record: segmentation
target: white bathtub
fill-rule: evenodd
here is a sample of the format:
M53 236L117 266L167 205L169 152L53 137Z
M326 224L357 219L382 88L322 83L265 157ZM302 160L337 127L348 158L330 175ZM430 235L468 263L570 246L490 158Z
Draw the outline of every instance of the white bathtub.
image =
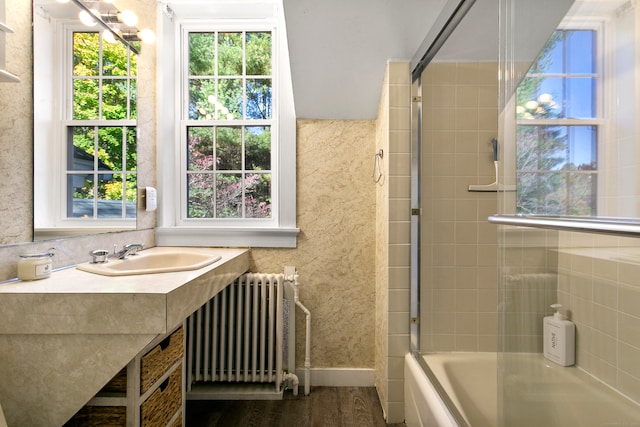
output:
M640 406L576 367L561 367L548 361L538 354L511 354L502 358L500 362L503 400L502 409L503 421L500 425L507 427L572 426L588 427L617 426L640 426ZM405 419L408 427L455 427L467 425L474 427L498 427L498 389L497 353L437 353L423 356L431 372L436 376L438 384L431 382L416 359L410 353L405 360ZM436 388L443 388L447 396L443 398L436 392Z

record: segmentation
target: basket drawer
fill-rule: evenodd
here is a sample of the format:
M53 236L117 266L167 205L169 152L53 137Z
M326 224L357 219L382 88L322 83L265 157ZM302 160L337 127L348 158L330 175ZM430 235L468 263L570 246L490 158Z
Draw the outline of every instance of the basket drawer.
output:
M82 427L105 426L113 427L118 426L126 427L126 406L85 406L72 417L63 427Z
M101 389L100 393L126 393L127 389L127 367L125 367L111 380Z
M183 336L184 336L182 327L179 328L141 358L140 390L141 394L145 393L155 382L167 372L172 365L182 358L184 353Z
M182 414L180 414L176 420L171 425L171 427L181 427L183 426L182 419Z
M176 412L180 410L182 404L181 381L181 367L178 367L149 397L141 406L141 423L142 427L151 427L166 426Z

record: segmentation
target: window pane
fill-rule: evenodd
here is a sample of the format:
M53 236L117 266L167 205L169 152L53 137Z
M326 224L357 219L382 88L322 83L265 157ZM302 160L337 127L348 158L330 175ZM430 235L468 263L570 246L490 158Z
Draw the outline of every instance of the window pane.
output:
M215 76L215 33L189 33L189 74L196 76Z
M127 49L121 42L113 43L103 43L102 46L103 47L102 70L103 75L110 76L129 76L128 65L128 60Z
M242 206L243 184L241 177L241 174L216 174L216 217L221 218L242 218Z
M123 215L123 176L120 174L98 174L98 189L97 216L100 218L121 218Z
M129 119L133 120L137 119L137 80L129 80L130 89L129 98Z
M517 178L517 212L527 214L564 215L566 212L566 203L568 202L566 190L566 174L554 173L518 173Z
M517 169L521 171L552 170L562 169L565 165L567 160L567 129L563 126L518 126L517 131Z
M243 75L243 48L242 33L236 32L238 33L218 33L218 48L219 62L218 67L219 75L230 76L239 76Z
M99 73L99 33L95 32L73 32L73 76L97 76Z
M248 32L246 35L246 75L260 75L267 76L271 75L271 33L267 32Z
M214 218L213 205L214 196L213 185L213 174L195 173L188 175L187 194L187 214L188 218Z
M212 79L190 79L189 82L189 112L188 110L189 119L196 120L211 120L216 118L214 116L216 108L216 81Z
M93 127L72 127L69 131L69 136L67 169L77 171L94 171L95 133Z
M564 72L563 67L564 41L563 34L561 31L555 31L549 39L546 45L541 52L539 57L530 70L531 73L542 73L559 74Z
M126 218L136 218L137 204L137 178L136 174L127 174L126 177Z
M590 30L566 31L567 55L567 66L566 73L592 74L596 72L595 61L595 32Z
M67 188L69 192L67 211L67 216L75 218L92 218L94 209L93 206L94 193L93 195L94 187L93 174L72 174L67 176Z
M568 177L569 198L566 215L591 216L596 215L597 211L597 201L596 197L597 193L597 175L594 173L571 173Z
M241 119L243 115L243 94L242 79L222 79L219 83L219 90L218 99L224 109L225 107L234 119Z
M594 126L572 126L568 128L569 140L569 160L572 169L583 170L597 170L597 128Z
M239 127L218 127L216 130L216 170L242 170L242 129Z
M517 115L519 119L539 119L558 118L562 117L562 104L564 95L564 79L558 78L534 77L526 77L517 90Z
M123 128L119 127L101 127L98 132L98 148L98 170L122 170L123 163L122 158Z
M136 135L137 131L137 127L127 127L127 131L126 164L126 169L129 171L133 171L137 170L137 137Z
M271 99L272 101L271 79L255 79L253 80L247 80L247 118L252 119L270 119L272 114L271 110L272 106Z
M253 126L245 128L245 170L270 170L271 158L271 138L270 127L264 127Z
M103 120L112 120L127 119L128 96L127 80L121 79L105 79L103 81L102 110Z
M194 171L213 170L213 128L209 127L189 127L187 130L187 168Z
M99 85L99 80L95 79L73 79L73 120L89 120L98 119Z
M571 118L596 118L595 99L595 86L596 82L595 78L567 78L566 117Z
M245 183L246 190L245 209L245 216L248 218L271 218L271 174L248 174Z

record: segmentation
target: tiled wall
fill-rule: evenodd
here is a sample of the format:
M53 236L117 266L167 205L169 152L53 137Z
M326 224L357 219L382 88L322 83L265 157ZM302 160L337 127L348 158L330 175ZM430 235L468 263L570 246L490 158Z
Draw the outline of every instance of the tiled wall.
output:
M410 182L411 172L410 121L411 115L409 62L392 62L388 64L378 115L377 128L377 149L384 149L384 179L379 183L377 192L376 241L376 384L387 422L395 423L404 421L403 359L409 348L410 230Z
M638 238L626 238L577 233L561 232L557 249L550 247L550 253L558 258L558 300L569 312L571 319L576 325L576 364L601 380L640 403L640 246Z
M423 75L422 207L421 228L421 339L420 344L422 352L439 351L495 351L497 342L497 250L496 227L487 222L487 217L497 212L496 192L468 192L470 184L488 184L496 180L491 141L498 136L497 100L498 96L497 63L442 62L429 64Z

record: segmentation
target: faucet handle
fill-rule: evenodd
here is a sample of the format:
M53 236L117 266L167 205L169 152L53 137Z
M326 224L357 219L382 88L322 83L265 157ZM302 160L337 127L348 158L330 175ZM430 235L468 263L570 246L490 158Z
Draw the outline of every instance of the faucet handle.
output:
M144 246L143 243L129 243L131 244L126 244L124 247L125 250L127 250L128 255L137 255L138 251L143 249Z
M105 249L97 249L89 252L89 253L92 257L92 259L91 263L104 263L108 262L109 251Z

